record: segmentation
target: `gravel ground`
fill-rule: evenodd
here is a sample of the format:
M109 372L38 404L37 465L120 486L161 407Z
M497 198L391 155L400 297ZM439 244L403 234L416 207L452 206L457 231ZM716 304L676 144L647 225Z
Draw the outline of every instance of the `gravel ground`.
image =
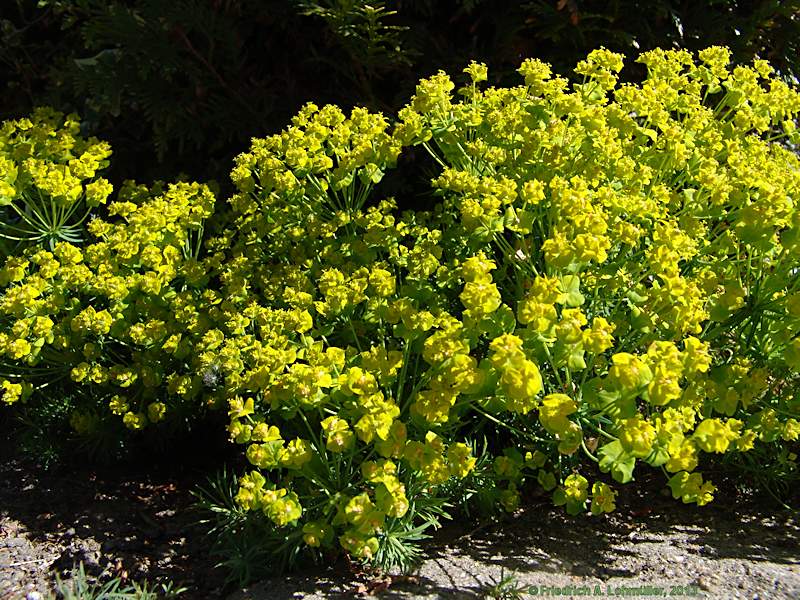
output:
M197 516L188 510L193 499L187 492L200 479L161 473L154 469L99 470L86 468L74 471L44 472L15 460L0 462L0 600L17 600L33 590L44 595L53 589L55 576L68 577L76 564L83 563L86 573L94 577L120 576L125 580L151 583L173 581L193 590L186 598L223 598L222 588L223 574L215 571L201 531L195 523Z
M277 578L232 594L227 600L322 600L353 597L373 597L410 600L516 598L498 595L501 580L510 578L504 589L517 588L517 598L553 597L574 598L618 596L644 598L664 596L690 598L800 599L800 523L796 512L773 507L767 509L762 501L752 499L727 506L723 501L699 509L677 503L651 488L647 495L619 494L618 511L608 516L570 518L540 498L511 518L471 532L452 527L436 538L420 568L409 577L390 578L358 573L345 578L330 568L284 578Z
M350 571L344 562L304 570L299 574L274 578L242 590L223 592L223 574L215 570L201 533L188 509L193 498L187 493L199 477L156 472L106 471L41 472L12 460L0 465L0 600L18 600L31 591L50 591L56 573L67 574L75 562L83 562L88 573L99 576L117 575L138 581L171 581L190 589L183 597L189 599L267 600L355 598L374 597L392 599L450 599L615 596L650 598L661 594L673 597L800 599L800 523L798 515L765 500L720 494L716 502L700 509L665 498L658 482L637 481L638 489L624 488L618 500L618 511L609 516L569 518L545 498L529 498L526 508L500 522L451 524L435 535L419 568L407 577ZM504 578L506 592L516 588L518 595L498 596Z

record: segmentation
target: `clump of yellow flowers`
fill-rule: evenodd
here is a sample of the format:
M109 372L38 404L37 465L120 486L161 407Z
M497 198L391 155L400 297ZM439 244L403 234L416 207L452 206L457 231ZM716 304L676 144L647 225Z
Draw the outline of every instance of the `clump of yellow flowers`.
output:
M73 415L73 427L82 434L111 420L133 431L217 410L227 411L229 438L242 446L250 471L240 479L237 504L270 520L286 548L339 546L355 558L390 562L452 503L479 497L512 512L527 489L540 485L571 514L614 511L618 484L631 482L636 469L657 468L676 499L704 506L716 490L701 471L711 458L780 460L793 471L800 430L800 227L799 92L774 75L766 61L732 67L727 49L714 47L698 52L653 50L638 57L649 73L640 85L617 83L624 57L600 48L578 64L573 81L553 75L548 64L526 59L517 87L486 87L488 68L475 62L464 69L470 81L460 90L444 72L424 80L395 121L366 110L307 104L282 133L254 141L235 161L232 178L237 190L225 206L204 185L126 186L86 228L92 239L77 245L62 240L9 255L0 271L0 398L6 404L44 400L41 389L60 376L85 389L85 406ZM427 151L438 168L430 183L439 200L429 211L401 212L395 199L380 196L380 181L412 145ZM58 202L102 193L64 184L31 165L27 172L39 193ZM4 126L0 150L9 155L0 173L8 188L26 159L12 143L20 124ZM67 162L75 178L95 175ZM54 138L76 136L68 123Z
M112 184L96 174L107 166L111 150L108 143L80 137L80 122L76 115L65 116L48 108L39 108L28 118L4 122L0 128L0 249L6 254L33 244L52 246L58 241L78 242L83 240L81 227L91 209L105 203L113 190Z

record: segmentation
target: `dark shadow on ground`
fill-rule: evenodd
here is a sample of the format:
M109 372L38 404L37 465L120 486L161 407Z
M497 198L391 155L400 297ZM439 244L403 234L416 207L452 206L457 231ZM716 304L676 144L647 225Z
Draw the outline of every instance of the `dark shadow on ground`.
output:
M652 477L642 476L634 486L621 486L616 511L610 515L570 517L551 504L548 497L539 496L514 515L476 527L474 523L456 522L445 527L427 544L424 563L414 577L398 579L387 586L381 577L366 573L345 575L330 568L314 568L286 578L274 578L231 597L235 599L280 600L308 597L329 599L361 597L376 589L380 598L391 599L427 598L455 599L488 598L488 591L507 574L513 574L521 589L535 581L563 584L568 581L614 582L635 586L646 580L668 585L672 582L705 586L703 576L729 572L742 580L740 587L763 590L769 585L775 599L800 593L800 525L797 512L783 508L769 497L747 494L731 489L719 490L717 500L706 506L685 505L668 495L657 473ZM783 566L799 575L785 590L769 579L774 571L780 579ZM729 588L696 587L705 597L728 597ZM759 563L765 563L766 573L759 573Z
M524 582L571 577L606 581L612 579L634 582L644 577L667 579L686 573L683 563L717 565L726 559L795 567L800 564L800 528L796 513L782 508L768 497L744 495L732 489L718 492L716 501L703 508L684 504L664 495L663 477L639 477L636 486L619 486L618 510L610 515L569 517L547 497L530 490L526 507L514 515L480 524L458 520L439 531L426 547L425 566L413 577L390 580L378 573L348 572L343 562L305 568L290 577L277 577L234 597L273 600L296 598L354 598L377 592L386 599L430 598L465 599L486 597L486 590L509 572ZM187 464L175 472L185 459L166 456L121 469L89 467L44 471L17 459L0 462L0 515L23 525L26 536L45 549L43 567L62 572L81 560L89 571L124 574L134 580L170 580L190 589L182 598L225 598L224 573L213 568L215 560L190 508L194 498L187 492L205 480L209 465ZM662 561L650 547L656 544L675 552Z
M23 536L32 542L41 558L24 565L25 569L45 571L44 578L67 573L77 564L82 562L88 575L123 576L132 581L152 583L170 581L191 590L181 598L223 598L222 584L225 575L213 569L214 559L209 555L206 538L197 523L198 514L190 509L194 500L188 491L204 481L206 476L195 464L167 470L155 462L127 465L122 468L81 466L43 471L30 463L14 459L0 462L0 516L4 525L0 535L0 545L11 538Z

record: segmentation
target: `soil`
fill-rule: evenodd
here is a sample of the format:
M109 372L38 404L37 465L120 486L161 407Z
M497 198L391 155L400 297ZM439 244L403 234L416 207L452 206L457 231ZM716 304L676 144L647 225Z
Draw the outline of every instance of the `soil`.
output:
M194 590L185 597L212 598L222 597L223 574L213 570L213 562L206 549L202 529L197 525L198 515L190 510L194 499L187 491L205 479L130 466L120 469L83 468L67 470L43 471L28 463L11 459L0 466L0 600L23 598L32 590L46 596L53 588L55 575L68 579L74 566L83 562L85 572L95 578L121 577L125 580L151 583L171 581Z
M705 507L685 506L665 495L659 480L637 481L637 487L623 486L615 514L598 517L569 517L543 497L528 498L527 505L513 516L479 525L463 522L450 524L429 541L424 560L415 572L401 577L349 568L345 562L306 568L299 574L277 577L241 590L224 589L224 573L215 568L196 515L190 508L194 498L187 492L204 479L196 473L177 474L150 468L101 469L84 467L70 470L43 471L13 458L0 465L0 600L18 600L35 591L47 597L56 575L67 576L75 563L83 562L87 573L102 578L114 575L137 581L171 581L188 589L181 599L273 600L372 597L398 599L451 599L616 596L647 598L656 596L717 598L800 599L800 520L797 513L765 498L729 492Z
M637 481L637 489L623 487L614 513L598 517L570 517L543 497L530 501L527 507L508 519L471 530L465 526L453 525L436 537L428 548L426 558L411 577L394 577L362 573L344 577L332 567L272 581L241 590L228 600L265 600L299 598L310 600L356 597L413 600L508 599L546 597L575 598L598 597L653 597L769 600L800 598L800 522L797 511L785 509L771 499L728 492L734 497L719 496L717 501L701 508L675 503L656 477L648 481Z

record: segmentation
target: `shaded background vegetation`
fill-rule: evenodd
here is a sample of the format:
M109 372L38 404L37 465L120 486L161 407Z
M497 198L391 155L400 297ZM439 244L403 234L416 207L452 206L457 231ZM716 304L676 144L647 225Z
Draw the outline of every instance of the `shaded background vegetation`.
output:
M456 75L471 58L488 63L492 83L516 82L514 71L524 57L537 57L552 63L557 71L565 74L590 50L601 45L632 55L657 46L696 49L713 44L730 45L737 60L765 57L789 80L799 73L800 0L704 0L535 0L526 2L495 0L400 0L393 2L350 0L15 0L0 2L0 66L4 88L0 102L1 119L23 116L34 106L44 104L82 115L87 133L110 140L115 153L112 176L116 183L134 173L140 179L173 179L178 172L197 179L226 181L231 157L246 148L249 138L279 131L304 102L334 102L346 107L358 104L385 111L397 109L409 98L418 79L442 69ZM642 74L630 63L625 76L634 80Z

